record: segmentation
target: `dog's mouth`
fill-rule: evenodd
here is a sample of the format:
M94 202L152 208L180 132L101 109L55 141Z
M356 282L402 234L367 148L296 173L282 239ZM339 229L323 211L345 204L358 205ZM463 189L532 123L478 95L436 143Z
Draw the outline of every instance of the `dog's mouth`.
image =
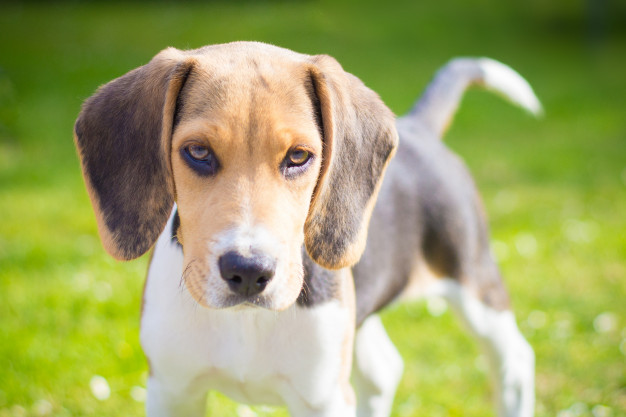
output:
M198 280L193 277L188 277L182 281L184 288L200 306L210 309L265 309L275 311L281 311L287 309L297 301L297 297L299 293L294 296L285 294L281 291L272 291L251 295L247 295L237 294L224 288L207 289L207 282L202 279Z
M235 255L231 266L228 262L212 262L211 259L200 261L196 258L186 265L181 281L183 287L200 306L210 309L249 308L265 309L273 311L282 311L296 303L304 285L303 266L295 259L287 264L279 262L277 267L267 268L263 258L256 259L252 262L246 263L241 260L241 256ZM221 259L229 260L227 256Z
M262 295L249 296L230 295L226 297L223 308L235 308L239 309L252 308L261 308L266 309L273 310L272 306L274 304L270 298Z

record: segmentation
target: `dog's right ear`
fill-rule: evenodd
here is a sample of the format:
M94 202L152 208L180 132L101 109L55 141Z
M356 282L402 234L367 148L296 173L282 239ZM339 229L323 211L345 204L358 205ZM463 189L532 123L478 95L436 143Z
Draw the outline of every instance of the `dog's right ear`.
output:
M333 58L323 55L312 57L309 72L311 78L313 103L318 110L318 119L323 142L322 164L305 226L305 245L308 253L315 262L328 269L338 269L354 265L360 258L365 248L369 221L386 167L398 144L398 136L395 126L395 117L391 111L374 92L365 86L357 77L344 71L340 64Z
M161 52L148 63L103 86L84 103L74 128L74 139L80 157L84 179L96 216L100 236L104 247L114 257L121 260L134 259L149 250L165 226L174 202L174 192L170 156L171 138L177 99L180 91L194 65L194 59L172 47Z

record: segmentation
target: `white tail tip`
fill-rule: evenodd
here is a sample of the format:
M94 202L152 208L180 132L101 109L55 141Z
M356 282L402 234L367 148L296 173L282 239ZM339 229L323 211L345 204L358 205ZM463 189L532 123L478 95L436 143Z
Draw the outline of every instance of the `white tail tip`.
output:
M525 109L534 115L538 117L543 115L543 109L541 104L530 85L523 77L510 67L492 59L486 58L481 58L476 60L484 75L483 81L486 88L502 95L513 103Z
M479 85L502 96L535 116L541 116L543 112L541 104L527 81L513 69L497 61L487 58L457 58L452 60L439 71L411 112L412 116L421 121L434 132L441 136L445 132L451 121L466 89L473 85Z

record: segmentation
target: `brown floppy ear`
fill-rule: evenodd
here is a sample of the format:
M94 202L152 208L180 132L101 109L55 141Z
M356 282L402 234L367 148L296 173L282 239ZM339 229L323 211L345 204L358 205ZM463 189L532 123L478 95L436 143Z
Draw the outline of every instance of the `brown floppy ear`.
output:
M354 265L364 251L370 217L387 163L395 151L398 140L394 116L377 95L354 76L348 73L330 56L314 56L310 71L314 93L314 101L317 100L324 145L322 167L305 226L305 245L311 258L325 268L336 269Z
M174 203L174 193L170 162L171 135L177 97L195 61L172 47L161 52L148 63L101 87L84 104L74 127L74 139L80 157L84 179L96 216L100 237L106 250L114 257L121 260L133 259L148 251L164 228Z

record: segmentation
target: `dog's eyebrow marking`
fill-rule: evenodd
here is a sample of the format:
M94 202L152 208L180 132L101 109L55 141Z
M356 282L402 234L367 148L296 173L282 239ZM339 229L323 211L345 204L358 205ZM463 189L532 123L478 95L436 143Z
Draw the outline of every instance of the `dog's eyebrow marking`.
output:
M259 122L259 115L257 109L259 106L259 102L258 97L254 88L251 88L249 94L250 92L250 101L249 99L250 107L248 113L248 128L246 132L248 139L246 142L249 154L252 155L255 147L256 141L252 140L254 137L260 134L259 130L261 125Z
M271 88L269 83L265 77L262 73L259 66L258 61L254 58L253 57L250 61L255 70L257 77L257 78L260 83L266 90L270 90Z
M174 128L184 119L189 119L200 118L224 106L227 101L228 91L228 83L226 78L217 76L208 77L196 71L192 71L189 75L176 101L176 109L173 128ZM200 90L200 95L196 92ZM194 90L195 94L191 93Z

